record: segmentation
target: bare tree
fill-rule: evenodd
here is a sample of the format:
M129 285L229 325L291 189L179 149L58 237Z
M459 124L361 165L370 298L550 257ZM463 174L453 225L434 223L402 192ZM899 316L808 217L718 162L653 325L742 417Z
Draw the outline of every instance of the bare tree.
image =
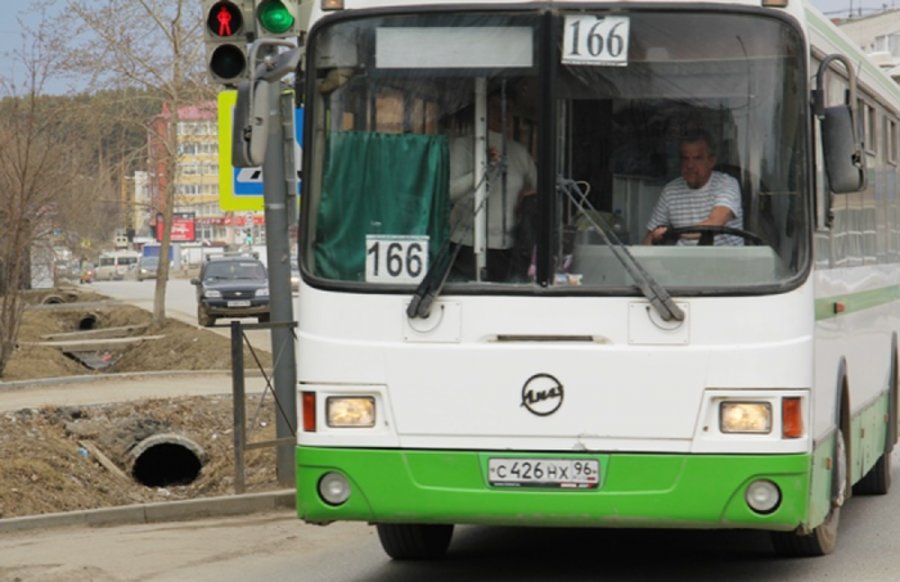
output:
M45 85L59 67L59 56L63 54L55 38L43 35L40 28L26 36L22 48L12 56L24 73L20 81L9 78L0 80L0 90L3 96L0 102L0 377L15 347L24 307L21 291L30 285L30 259L34 250L42 244L49 245L49 235L62 200L69 191L61 186L66 183L72 169L66 145L58 139L53 127L60 113L42 93Z
M165 185L160 204L165 226L159 256L167 258L171 244L171 230L175 192L175 173L177 158L177 131L180 108L187 104L214 97L214 88L205 82L202 68L203 56L201 3L196 0L136 0L125 2L118 0L67 0L66 4L69 14L84 24L86 35L77 39L72 52L74 69L93 75L93 86L113 88L132 87L143 89L147 98L158 100L159 111L167 112L166 122L156 141L163 145ZM156 281L153 315L156 323L162 324L165 318L165 296L170 262L161 259ZM134 122L143 124L149 132L157 131L147 118L135 118Z
M91 255L101 248L106 241L110 241L115 229L125 224L128 212L135 210L122 198L123 188L136 170L144 169L147 157L147 130L142 124L135 123L134 119L149 119L158 113L159 99L148 97L146 90L126 89L110 91L96 91L56 97L66 114L58 128L59 135L73 143L72 155L78 158L80 170L68 184L69 188L82 191L83 196L73 197L72 202L58 218L57 225L68 237L69 245L73 250L87 243L82 252Z

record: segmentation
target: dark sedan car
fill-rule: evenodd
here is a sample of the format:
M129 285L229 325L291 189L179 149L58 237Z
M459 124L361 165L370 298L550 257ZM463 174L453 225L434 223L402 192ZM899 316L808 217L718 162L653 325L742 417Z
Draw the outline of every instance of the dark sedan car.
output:
M136 276L138 281L142 281L146 279L155 279L157 275L159 263L159 257L153 256L144 256L139 259L137 267L137 274Z
M198 313L198 323L202 326L212 326L217 318L223 317L232 318L257 317L259 322L268 322L270 315L269 294L267 272L262 262L255 258L244 256L211 257L201 268L200 277L190 281L197 287Z

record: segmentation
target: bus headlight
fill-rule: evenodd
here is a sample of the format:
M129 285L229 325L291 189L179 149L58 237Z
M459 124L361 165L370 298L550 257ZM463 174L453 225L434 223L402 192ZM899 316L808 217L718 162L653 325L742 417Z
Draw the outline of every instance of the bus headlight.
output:
M725 433L745 433L768 434L772 429L772 411L770 403L764 402L721 402L720 407L720 432Z
M328 426L337 428L352 427L373 427L375 423L375 399L370 396L354 396L352 397L327 397L326 402L326 421Z

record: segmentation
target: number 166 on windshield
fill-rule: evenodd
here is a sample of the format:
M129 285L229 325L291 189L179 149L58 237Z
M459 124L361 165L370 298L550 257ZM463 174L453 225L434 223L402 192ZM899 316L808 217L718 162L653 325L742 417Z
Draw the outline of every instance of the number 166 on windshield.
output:
M429 236L410 236L366 235L366 281L377 283L416 283L421 281L428 269Z
M628 57L630 22L629 17L619 16L611 16L603 17L586 14L566 15L564 31L562 64L576 65L626 66Z

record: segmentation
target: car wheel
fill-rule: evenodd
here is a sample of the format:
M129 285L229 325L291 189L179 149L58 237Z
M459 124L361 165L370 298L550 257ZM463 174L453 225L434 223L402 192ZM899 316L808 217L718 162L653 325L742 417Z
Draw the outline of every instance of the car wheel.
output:
M214 325L215 321L215 317L209 315L202 305L198 305L198 325L205 327L210 327Z
M259 323L268 323L270 320L270 314L266 314L264 315L258 315L257 319Z

